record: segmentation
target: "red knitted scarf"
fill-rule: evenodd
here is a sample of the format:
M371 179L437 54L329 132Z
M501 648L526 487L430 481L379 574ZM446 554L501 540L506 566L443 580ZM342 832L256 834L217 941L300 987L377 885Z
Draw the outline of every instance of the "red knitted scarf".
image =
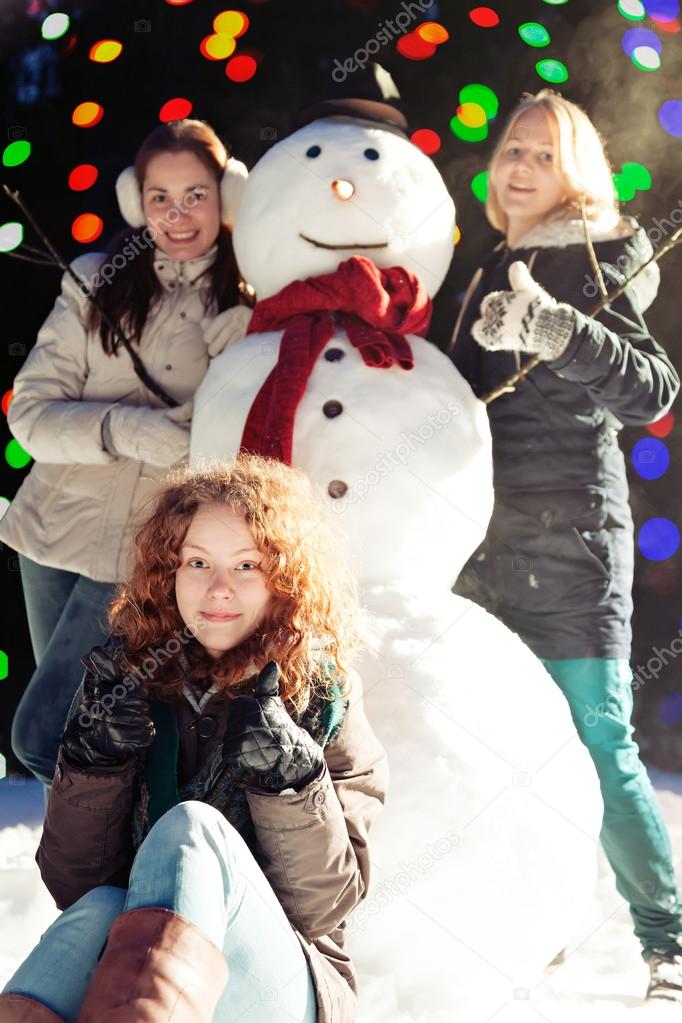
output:
M431 301L418 278L402 267L379 270L369 258L354 256L340 264L336 272L294 282L255 306L247 333L272 331L284 327L278 360L253 402L243 432L241 450L271 456L291 465L294 418L316 360L335 330L334 314L368 367L389 368L395 363L406 371L414 367L412 351L404 336L407 332L424 336L428 328L431 316Z

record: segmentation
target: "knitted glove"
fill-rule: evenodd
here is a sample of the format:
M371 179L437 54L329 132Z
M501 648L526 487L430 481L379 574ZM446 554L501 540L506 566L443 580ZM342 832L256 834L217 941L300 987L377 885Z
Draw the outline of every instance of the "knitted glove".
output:
M471 332L477 342L485 349L491 351L500 350L525 352L539 355L543 360L550 361L559 357L565 350L572 337L576 323L574 309L570 306L556 301L534 280L526 265L521 261L516 261L509 266L509 280L512 290L492 292L483 299L480 310L481 316L472 326Z
M159 466L167 467L189 456L190 422L192 411L192 400L172 409L155 409L145 406L116 405L107 413L102 424L102 437L105 448L112 454Z
M236 769L246 786L277 793L289 788L300 790L322 772L324 765L324 752L307 732L294 723L279 696L279 669L275 661L270 661L261 672L256 683L255 696L238 696L230 703L227 727L223 748L223 765L230 769Z
M77 767L87 769L122 765L134 755L142 754L152 743L156 731L149 715L149 706L147 693L132 674L126 672L124 667L116 662L116 655L110 650L98 646L82 658L86 671L81 685L77 709L68 722L62 742L67 761Z

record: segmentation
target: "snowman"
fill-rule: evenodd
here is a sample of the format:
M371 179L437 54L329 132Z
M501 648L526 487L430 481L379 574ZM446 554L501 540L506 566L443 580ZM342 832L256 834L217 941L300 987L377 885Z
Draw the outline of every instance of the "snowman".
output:
M271 148L253 169L245 186L233 236L238 264L259 299L248 333L215 358L195 397L190 462L233 456L242 447L291 461L320 486L341 529L375 630L375 648L359 665L367 714L388 754L392 777L387 804L371 834L372 880L370 892L348 923L348 948L360 974L359 1020L375 1023L477 1023L529 996L543 969L574 935L594 883L601 805L593 764L577 737L563 695L520 639L477 605L450 592L458 573L485 535L493 501L491 445L486 412L447 357L425 338L431 299L444 279L452 255L455 207L433 162L409 141L401 112L382 98L324 103L313 120Z

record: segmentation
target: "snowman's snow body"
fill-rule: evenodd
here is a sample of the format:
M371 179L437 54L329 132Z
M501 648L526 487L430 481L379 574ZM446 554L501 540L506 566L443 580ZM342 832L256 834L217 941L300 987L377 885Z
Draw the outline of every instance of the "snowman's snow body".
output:
M349 949L359 969L363 991L358 1019L373 1023L437 1023L486 1020L508 999L512 1005L572 934L594 879L601 806L594 769L574 730L565 701L543 668L516 636L478 606L449 592L457 574L485 534L492 506L491 446L486 411L447 357L422 337L408 336L415 362L413 370L368 368L339 325L313 369L295 418L292 461L323 489L345 535L366 606L374 614L379 649L360 664L367 713L390 758L391 782L387 805L371 833L372 892L349 921ZM330 272L351 255L368 255L379 267L406 266L434 294L443 280L452 252L454 208L434 164L407 140L381 128L334 118L312 123L272 148L253 170L247 182L235 228L235 247L241 270L263 299L294 280ZM281 331L246 336L217 356L195 398L190 461L234 455L252 402L277 360ZM352 199L339 198L338 181L352 183Z

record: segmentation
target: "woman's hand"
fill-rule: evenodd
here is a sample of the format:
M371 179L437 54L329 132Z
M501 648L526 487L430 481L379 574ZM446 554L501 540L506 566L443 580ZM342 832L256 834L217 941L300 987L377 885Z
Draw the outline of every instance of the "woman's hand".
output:
M480 311L481 317L472 325L471 332L476 341L485 349L491 351L501 350L526 352L538 355L544 360L550 361L559 357L565 350L573 334L576 324L574 310L570 306L556 301L535 281L527 267L522 261L516 261L509 266L509 280L512 291L493 291L482 300Z
M116 405L108 412L102 427L102 435L106 449L112 454L163 467L171 466L189 455L192 400L172 409L158 409L142 406Z
M72 765L86 769L121 765L133 757L146 751L154 739L155 731L149 712L148 695L138 680L132 674L121 671L110 651L102 647L96 647L82 659L87 669L81 688L81 696L77 710L68 723L62 742L68 760Z
M230 702L227 728L223 748L223 764L230 769L237 768L240 777L247 786L277 793L289 788L300 790L322 772L324 765L324 752L305 730L296 725L288 713L279 695L279 669L275 661L267 664L258 677L254 696L239 696Z

